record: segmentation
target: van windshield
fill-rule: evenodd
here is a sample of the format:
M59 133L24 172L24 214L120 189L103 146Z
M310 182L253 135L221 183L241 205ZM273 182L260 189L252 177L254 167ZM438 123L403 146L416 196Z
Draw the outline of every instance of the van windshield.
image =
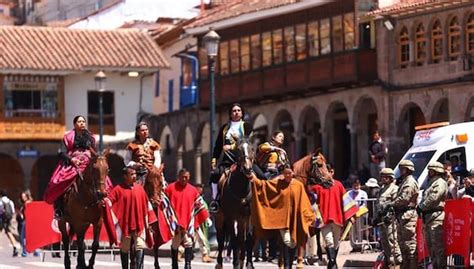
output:
M424 170L427 165L432 158L435 152L436 151L426 151L424 152L410 153L406 154L403 158L403 160L409 160L413 162L415 167L415 170L412 175L417 180L420 175ZM400 173L398 165L397 166L395 170L394 170L396 179L400 177Z

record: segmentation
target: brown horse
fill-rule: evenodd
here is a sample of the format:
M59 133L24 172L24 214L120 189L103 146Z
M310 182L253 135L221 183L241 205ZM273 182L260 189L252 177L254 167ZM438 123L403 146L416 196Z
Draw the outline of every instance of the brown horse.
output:
M305 156L297 161L293 164L293 170L295 174L295 178L299 180L306 186L316 184L323 184L332 178L326 166L326 159L319 149L318 149L313 152ZM320 233L320 229L314 228L312 232L316 235L317 243L317 254L320 261L323 257ZM302 264L304 248L298 248L298 266Z
M58 224L61 232L65 255L64 260L65 269L69 269L71 265L69 254L69 250L70 238L75 234L77 237L78 255L76 268L93 268L97 251L99 247L99 235L103 223L101 199L104 195L105 191L105 182L109 169L107 161L108 150L104 155L98 155L93 151L91 159L83 174L77 176L72 188L67 191L64 196L64 216L60 219ZM85 250L84 236L91 223L93 226L93 234L92 253L89 262L89 267L86 266L84 254ZM67 228L68 223L70 227L69 234Z
M161 202L162 192L164 185L163 178L163 174L164 166L162 163L159 168L155 168L154 166L149 170L144 184L144 188L150 201L158 218L159 212L159 206ZM154 257L154 269L160 269L158 258L159 240L158 241L159 231L158 227L154 227L155 238L154 243L153 249Z
M249 236L250 218L250 209L251 189L250 182L248 178L251 175L254 157L254 153L252 146L247 137L240 139L236 139L237 143L237 149L236 164L233 165L231 171L226 171L219 182L220 194L220 203L221 207L215 218L218 246L218 253L216 269L223 269L223 261L222 254L226 238L230 238L233 249L233 265L234 269L243 268L246 254L247 252L247 267L253 267L252 262L252 253L251 249L247 249L252 237Z

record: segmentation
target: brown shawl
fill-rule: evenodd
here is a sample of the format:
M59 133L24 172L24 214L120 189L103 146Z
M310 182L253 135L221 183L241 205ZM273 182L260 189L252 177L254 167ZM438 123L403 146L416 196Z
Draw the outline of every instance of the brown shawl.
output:
M302 242L309 233L309 226L315 221L315 216L303 184L294 178L290 183L279 179L279 177L269 180L260 180L254 177L252 183L252 224L258 228L265 230L286 229L290 230L291 237L294 242Z

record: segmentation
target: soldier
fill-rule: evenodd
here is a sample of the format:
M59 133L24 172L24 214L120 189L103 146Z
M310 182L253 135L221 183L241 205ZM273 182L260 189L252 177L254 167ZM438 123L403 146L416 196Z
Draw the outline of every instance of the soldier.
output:
M401 269L417 269L416 244L416 227L417 219L416 206L419 189L418 184L412 175L415 169L412 161L408 160L402 160L399 164L401 183L397 192L397 195L392 204L393 208L394 208L397 221L397 232L398 242L401 250L402 258L402 262Z
M416 210L423 218L423 226L424 236L427 242L428 247L432 263L433 269L447 268L447 263L444 250L443 229L443 223L445 215L444 210L445 203L447 196L447 183L445 179L445 171L443 165L438 162L433 162L428 165L428 175L429 177L428 186L424 192L422 199Z
M395 219L393 214L393 210L390 210L390 204L396 199L398 188L394 181L395 177L394 172L391 168L383 168L380 173L380 180L383 186L377 198L378 202L377 209L377 219L376 223L381 223L381 241L385 257L385 263L388 267L390 263L390 258L393 258L392 264L398 265L401 264L402 260L400 249L397 240Z

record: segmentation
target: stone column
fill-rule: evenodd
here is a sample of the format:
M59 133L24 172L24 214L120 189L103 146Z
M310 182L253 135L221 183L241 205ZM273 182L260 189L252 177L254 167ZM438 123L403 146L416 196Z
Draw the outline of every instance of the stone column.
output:
M197 147L196 149L195 156L195 176L194 174L196 184L201 184L202 182L202 152L201 147Z
M178 171L183 168L183 148L181 145L178 149L177 154L177 171Z
M358 170L358 165L357 160L358 162L358 158L357 153L358 155L357 148L357 128L354 127L356 126L351 126L349 123L347 126L347 130L348 128L350 132L350 169L353 170Z

